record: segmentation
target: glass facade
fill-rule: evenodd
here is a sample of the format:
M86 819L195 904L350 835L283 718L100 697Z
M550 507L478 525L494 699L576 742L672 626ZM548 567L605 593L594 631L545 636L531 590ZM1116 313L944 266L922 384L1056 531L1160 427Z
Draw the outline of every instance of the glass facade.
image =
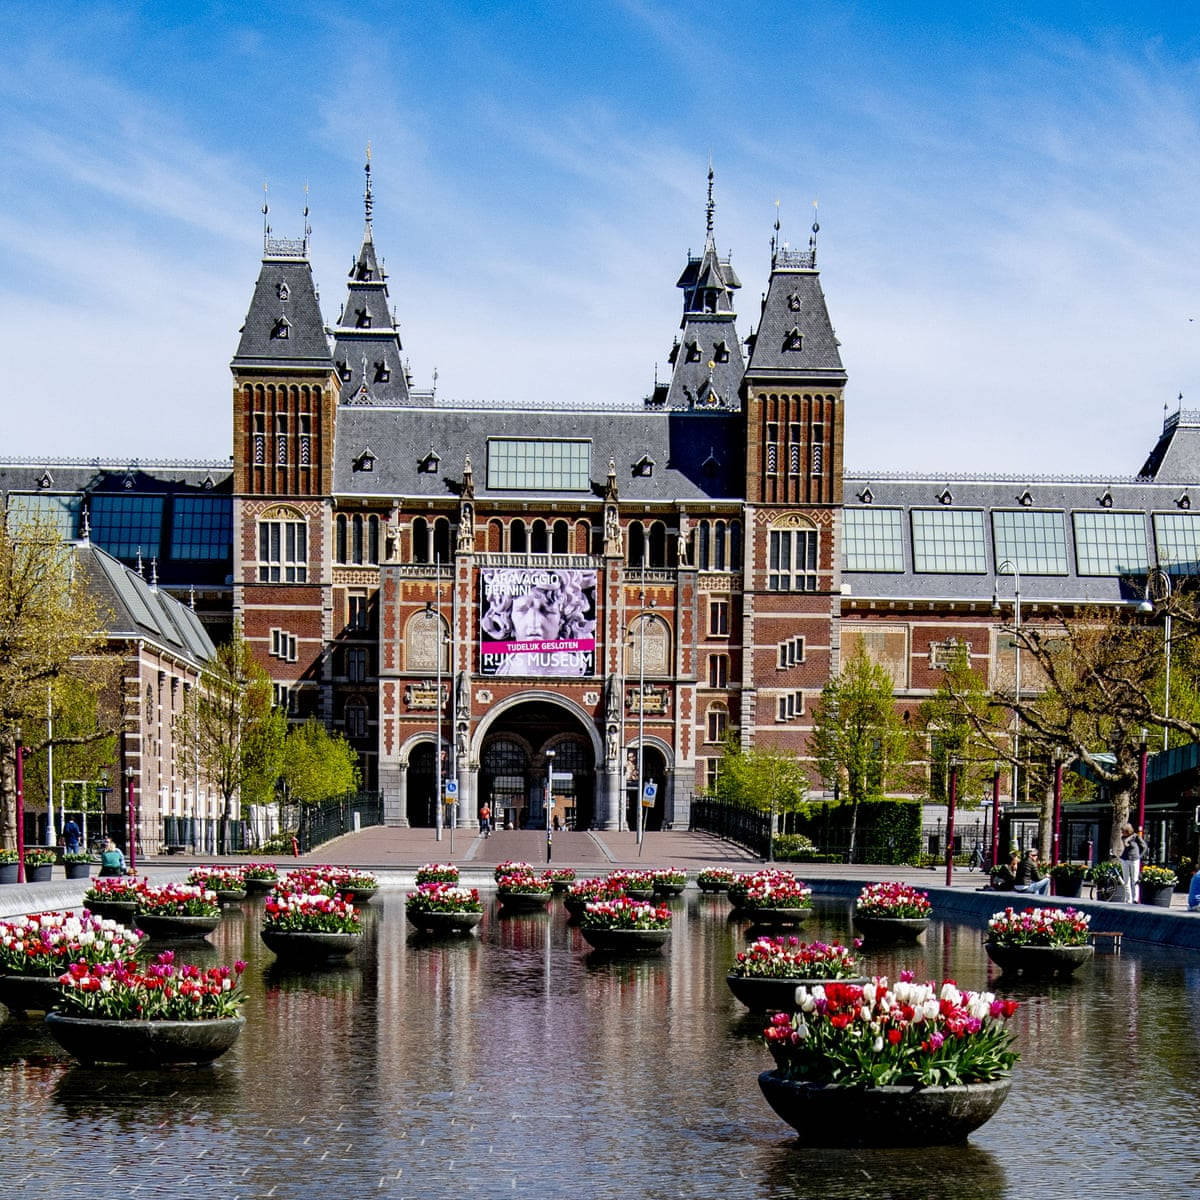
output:
M488 440L487 482L490 489L533 491L590 491L590 440L536 440L493 438Z
M1153 515L1153 527L1158 563L1162 569L1173 575L1187 575L1200 574L1200 514L1184 513L1159 513Z
M116 558L135 559L139 554L147 558L158 556L161 550L165 496L111 495L92 495L90 503L91 540Z
M918 572L979 574L986 573L986 552L982 510L938 509L913 509L911 513L913 542L913 569Z
M228 496L209 495L205 496L175 496L173 503L173 515L170 552L173 559L196 560L213 560L229 558L232 553L232 499Z
M1143 513L1101 512L1073 512L1078 574L1088 576L1119 576L1146 573L1148 565L1145 518Z
M863 507L844 510L844 523L845 569L851 571L886 572L898 572L904 569L902 509Z
M9 497L7 512L8 529L11 533L23 525L50 523L63 540L74 540L78 535L81 501L78 495L39 493L27 495L14 494Z
M1008 511L993 511L992 516L995 556L997 564L1007 560L1015 564L1020 575L1066 575L1069 569L1063 512L1033 511L1023 509Z

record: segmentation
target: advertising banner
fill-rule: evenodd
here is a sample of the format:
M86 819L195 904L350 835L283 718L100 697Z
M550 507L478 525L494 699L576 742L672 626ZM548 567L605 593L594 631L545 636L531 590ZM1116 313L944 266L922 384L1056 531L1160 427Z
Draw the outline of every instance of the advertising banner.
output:
M547 568L486 568L481 570L480 673L484 675L583 677L595 675L596 572Z

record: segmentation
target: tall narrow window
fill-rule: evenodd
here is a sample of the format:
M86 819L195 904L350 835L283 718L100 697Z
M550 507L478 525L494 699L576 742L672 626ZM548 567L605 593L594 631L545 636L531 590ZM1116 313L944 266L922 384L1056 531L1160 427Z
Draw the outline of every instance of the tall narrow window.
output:
M353 564L362 564L364 556L364 537L363 518L361 514L355 514L352 519L352 526L351 533L352 537L351 550Z
M715 636L727 636L729 632L729 601L725 599L714 599L709 601L709 634Z
M798 527L772 528L769 537L769 558L768 589L774 591L813 591L817 589L818 549L818 535L816 529Z
M274 510L282 513L278 519L261 519L259 525L258 582L303 583L307 578L307 527L303 519L283 519L282 510Z
M725 705L717 703L709 706L706 713L706 740L710 743L719 743L725 738L728 727L728 711Z
M372 515L368 517L367 530L367 561L373 565L378 564L380 557L381 519L376 515Z
M729 656L724 654L708 655L708 683L710 688L726 688L728 684L728 674Z
M348 544L348 517L344 514L338 514L336 518L336 547L335 551L336 561L343 564L347 562Z

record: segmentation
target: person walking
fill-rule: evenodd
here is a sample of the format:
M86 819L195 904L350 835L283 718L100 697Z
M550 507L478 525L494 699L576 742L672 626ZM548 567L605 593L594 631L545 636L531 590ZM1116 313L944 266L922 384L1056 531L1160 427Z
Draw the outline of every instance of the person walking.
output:
M68 818L63 827L64 851L69 854L77 853L80 845L81 833L80 827L72 818Z
M480 820L480 832L486 838L490 836L491 828L491 810L489 804L485 801L480 810L479 816Z
M1125 903L1133 903L1137 901L1142 861L1148 848L1141 830L1135 831L1131 823L1125 823L1121 830L1122 847L1120 857Z

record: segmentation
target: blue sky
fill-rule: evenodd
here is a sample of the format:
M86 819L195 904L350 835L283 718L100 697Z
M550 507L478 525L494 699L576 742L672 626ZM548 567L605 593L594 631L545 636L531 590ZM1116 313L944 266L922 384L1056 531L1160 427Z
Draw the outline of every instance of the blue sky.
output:
M0 59L0 345L5 372L4 454L223 458L230 452L230 360L259 265L264 179L276 235L298 236L308 184L314 269L328 321L335 319L362 228L363 147L373 143L376 232L416 384L457 398L512 403L554 397L567 405L641 398L665 365L682 304L674 285L688 250L702 247L708 156L716 165L716 238L740 272L739 332L749 333L766 280L777 199L785 239L804 246L819 197L821 277L848 370L846 463L850 468L1134 474L1160 429L1164 404L1200 408L1200 29L1183 6L1085 3L975 5L874 3L678 4L642 0L542 3L20 5L0 0L6 47Z

